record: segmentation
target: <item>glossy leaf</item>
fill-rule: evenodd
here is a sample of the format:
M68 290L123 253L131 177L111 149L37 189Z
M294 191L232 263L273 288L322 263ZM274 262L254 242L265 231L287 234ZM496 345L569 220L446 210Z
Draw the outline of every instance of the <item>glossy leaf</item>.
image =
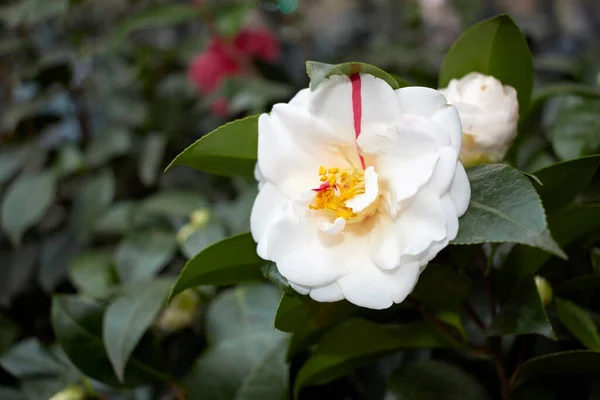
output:
M104 315L103 330L103 340L110 361L119 380L123 382L126 365L134 349L144 333L160 311L173 284L173 279L159 279L148 284L137 287L114 300L108 307Z
M305 304L299 296L284 293L280 301L275 318L274 325L278 330L285 332L294 332L304 321L310 312L310 308Z
M140 158L138 166L138 174L141 182L146 186L152 186L156 181L160 172L166 146L167 137L161 133L152 133L145 137L141 145L141 149Z
M102 337L104 308L94 300L79 296L57 295L53 297L51 313L52 325L57 338L72 363L84 374L94 379L112 386L118 387L121 385L116 378L105 351ZM169 380L167 376L162 372L144 362L135 354L130 359L125 375L125 386L135 386L152 382ZM150 357L141 351L139 356Z
M123 240L119 245L115 253L116 268L122 283L133 283L150 278L166 265L173 256L176 249L176 243L174 235L170 233L158 231L145 231L131 235Z
M52 356L50 351L43 347L37 339L25 339L15 345L0 358L0 365L7 371L16 377L21 377L40 375L57 375L63 373L64 367Z
M206 318L206 333L207 341L212 345L244 335L246 331L274 331L273 322L281 293L271 285L260 283L238 285L223 292L210 304Z
M268 263L261 266L261 271L264 277L272 282L279 288L284 292L292 294L297 294L290 285L287 279L281 275L275 263Z
M452 310L456 311L461 309L463 301L468 297L470 289L471 283L467 276L456 271L452 268L447 266L433 264L428 266L421 275L416 286L411 295L417 299L428 309L434 311Z
M207 248L186 263L171 293L170 298L188 288L200 285L225 285L262 279L260 268L264 262L256 253L256 245L249 233L227 238Z
M93 251L89 250L79 255L72 262L69 267L69 276L71 281L80 293L95 298L102 298L109 293L111 289L116 283L116 275L113 268L114 261L112 253L108 251Z
M582 275L561 283L557 284L554 288L554 293L575 292L579 292L594 291L600 288L600 274L588 274L586 275Z
M563 247L586 236L595 231L600 229L600 205L596 204L591 204L563 210L556 212L549 216L548 223L558 244ZM504 263L505 267L501 271L500 281L504 287L509 287L519 282L526 277L535 274L551 257L551 255L538 249L524 246L515 246Z
M79 189L74 200L72 212L71 225L73 230L79 233L87 233L92 229L99 215L106 211L113 200L115 195L116 185L114 174L108 168L99 173L88 178Z
M541 181L542 185L537 185L536 189L542 200L546 211L549 212L560 209L572 202L575 197L588 186L600 164L600 155L595 155L557 163L532 173Z
M470 244L490 242L514 242L540 248L561 257L567 257L551 237L547 227L545 214L540 200L528 179L518 171L504 164L478 165L468 170L468 175L471 186L471 198L468 210L460 219L460 225L457 237L452 243L459 244Z
M587 311L570 301L558 298L555 301L557 314L559 318L571 334L581 341L587 348L600 352L600 335L597 327L594 321Z
M435 360L425 360L403 366L390 378L386 400L414 400L433 399L456 400L479 400L487 398L486 390L475 378L456 366L448 363Z
M533 358L520 365L519 374L523 379L528 380L541 375L558 375L589 374L600 375L600 353L595 351L585 350L579 350L575 351L568 351L549 354Z
M517 90L521 116L528 109L533 88L533 61L526 41L520 29L508 15L501 15L475 24L463 33L446 54L440 72L439 87L443 88L447 87L451 79L458 79L471 72L478 72L496 77L505 85L510 85Z
M56 189L56 182L53 174L47 172L39 174L29 174L20 176L8 189L3 199L1 210L2 226L3 230L9 235L14 244L18 244L22 236L26 230L36 224L44 215L52 203Z
M289 366L286 362L286 353L288 340L284 339L279 341L252 370L245 378L236 395L235 400L260 400L264 399L275 400L288 400L288 380Z
M370 359L383 353L410 348L426 348L449 347L448 343L434 332L426 323L417 322L396 326L386 326L359 319L350 319L330 330L320 342L317 348L298 373L294 388L294 394L296 399L301 388L305 386L324 383L341 376L363 364Z
M556 336L543 306L535 284L532 278L528 278L519 285L515 289L487 331L487 335L513 335L536 334L541 335L556 341Z
M306 61L306 67L307 73L311 80L310 87L314 91L323 80L333 75L346 75L348 76L359 73L363 73L372 75L385 81L394 89L398 89L400 86L394 77L379 68L372 65L360 62L349 62L335 65L312 61Z
M185 165L217 175L238 175L252 177L257 158L258 140L258 116L251 116L225 124L200 139L186 149L173 160L167 169L177 165Z

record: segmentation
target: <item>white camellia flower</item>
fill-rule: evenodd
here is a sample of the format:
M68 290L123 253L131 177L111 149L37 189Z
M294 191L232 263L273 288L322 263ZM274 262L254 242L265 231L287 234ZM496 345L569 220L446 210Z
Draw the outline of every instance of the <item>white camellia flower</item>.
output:
M461 119L463 130L463 144L460 156L461 161L467 166L478 164L484 162L497 162L502 160L517 134L517 127L519 115L519 107L516 90L512 86L504 85L495 77L473 72L458 80L454 79L450 81L448 87L440 90L450 104L454 105L458 110Z
M437 90L421 87L410 87L394 90L384 81L371 75L356 74L351 77L336 75L324 80L315 91L301 90L288 104L276 104L269 115L264 113L259 119L258 158L256 174L260 189L252 210L251 229L259 256L276 263L279 271L300 294L308 294L317 301L330 302L345 299L357 305L374 309L382 309L403 301L413 289L421 272L430 260L457 235L458 218L466 211L470 197L470 184L458 156L461 146L461 127L458 113Z

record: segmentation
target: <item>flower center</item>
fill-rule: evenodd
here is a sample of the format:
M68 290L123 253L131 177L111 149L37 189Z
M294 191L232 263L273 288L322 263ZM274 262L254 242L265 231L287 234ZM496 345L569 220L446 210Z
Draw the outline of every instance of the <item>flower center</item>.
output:
M322 165L319 170L320 181L323 182L318 188L312 190L316 192L312 202L308 207L313 210L322 210L341 218L351 223L362 221L373 213L374 207L367 207L359 211L346 202L353 199L357 196L366 194L364 171L353 168L342 170L335 168L326 169Z

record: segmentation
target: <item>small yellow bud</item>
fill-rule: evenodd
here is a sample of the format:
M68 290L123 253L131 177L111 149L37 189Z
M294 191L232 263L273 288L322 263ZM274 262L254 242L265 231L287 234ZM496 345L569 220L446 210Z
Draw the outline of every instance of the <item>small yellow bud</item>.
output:
M170 304L164 309L154 322L154 326L163 331L170 332L175 332L191 326L196 316L196 313L200 304L200 298L196 292L192 289L187 289L174 297Z
M553 299L553 290L551 284L544 278L538 275L536 275L534 279L538 293L540 297L542 304L545 306L551 303Z
M197 229L198 229L204 226L210 219L210 214L209 210L205 209L199 209L192 212L191 217L191 222L193 226Z

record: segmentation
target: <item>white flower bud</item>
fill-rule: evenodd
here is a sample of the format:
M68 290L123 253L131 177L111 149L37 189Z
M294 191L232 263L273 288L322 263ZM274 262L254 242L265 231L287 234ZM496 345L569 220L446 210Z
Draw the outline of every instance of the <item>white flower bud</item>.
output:
M473 72L460 79L451 80L448 87L440 90L444 95L449 103L455 106L459 113L462 125L463 141L460 158L465 167L483 163L494 163L502 160L517 134L517 128L519 113L519 107L516 90L512 86L504 85L495 77Z

